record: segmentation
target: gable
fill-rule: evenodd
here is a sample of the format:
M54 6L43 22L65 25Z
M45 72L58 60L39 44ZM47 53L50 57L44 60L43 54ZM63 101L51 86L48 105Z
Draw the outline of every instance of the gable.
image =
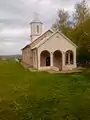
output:
M55 48L57 50L58 49L62 51L70 50L71 48L71 50L75 49L76 51L76 46L73 44L75 43L73 43L69 40L68 40L64 37L58 32L57 32L50 37L42 42L41 43L41 44L36 45L36 47L42 49L46 49L50 51L55 51Z
M69 43L76 48L79 47L77 45L73 43L70 39L65 36L65 35L58 31L57 31L52 34L50 35L52 36L50 36L45 39L44 39L41 41L36 45L32 48L32 49L36 47L39 47L40 46L53 37L57 34L58 34L58 38L63 39L63 43L64 41L64 40Z
M54 33L53 32L53 31L49 29L50 30L48 30L35 39L33 42L28 45L27 44L24 48L20 49L23 50L27 48L27 47L31 47L32 48L33 47L40 42L40 41L49 36Z
M38 44L39 42L53 34L53 31L51 30L49 30L45 32L37 38L30 44L31 48Z

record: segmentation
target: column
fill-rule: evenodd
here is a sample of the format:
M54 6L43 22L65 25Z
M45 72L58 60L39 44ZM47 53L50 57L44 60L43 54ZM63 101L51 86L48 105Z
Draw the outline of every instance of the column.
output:
M70 55L71 55L69 51L68 56L68 64L70 65L71 64L71 60Z
M62 52L62 70L64 70L65 66L65 52Z
M53 53L51 51L50 57L51 65L51 69L53 66Z
M37 52L38 54L38 61L37 59L38 65L38 70L40 70L40 54L41 53Z
M68 54L68 63L70 66L70 51Z

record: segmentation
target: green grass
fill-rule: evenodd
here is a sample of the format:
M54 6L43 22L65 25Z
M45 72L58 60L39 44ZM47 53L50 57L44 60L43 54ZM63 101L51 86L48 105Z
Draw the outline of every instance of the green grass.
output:
M23 68L20 64L13 61L0 61L0 120L90 120L90 69L84 70L83 73L67 74L53 74L53 75L43 72L38 72L32 73L29 71Z

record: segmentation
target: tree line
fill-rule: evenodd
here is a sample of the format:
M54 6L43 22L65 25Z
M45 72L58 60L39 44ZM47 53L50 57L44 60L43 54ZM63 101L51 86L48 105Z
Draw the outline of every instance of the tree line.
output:
M58 12L58 17L56 21L53 25L52 27L54 30L58 30L57 29L61 31L64 34L78 46L77 53L77 62L82 63L80 64L89 63L90 61L90 10L89 8L86 0L82 0L82 1L75 4L75 13L74 11L72 15L71 16L69 12L64 10L65 9L59 9Z

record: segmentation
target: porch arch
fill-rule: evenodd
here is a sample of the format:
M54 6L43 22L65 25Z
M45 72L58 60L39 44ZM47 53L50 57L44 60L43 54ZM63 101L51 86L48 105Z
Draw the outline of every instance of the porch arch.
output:
M53 54L53 63L54 67L59 68L59 70L62 70L62 52L60 50L56 50Z
M66 51L65 57L65 61L66 65L69 64L74 64L74 54L72 50L67 50L69 51Z
M50 66L50 60L51 62L50 57L50 52L46 50L45 50L41 52L40 57L40 65L41 67Z

